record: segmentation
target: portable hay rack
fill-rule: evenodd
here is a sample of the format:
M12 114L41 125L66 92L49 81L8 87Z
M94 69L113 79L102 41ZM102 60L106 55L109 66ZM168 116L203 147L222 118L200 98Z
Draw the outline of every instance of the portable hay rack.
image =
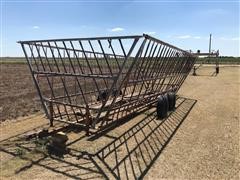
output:
M50 121L50 125L53 125L53 121L58 121L85 126L87 133L92 129L103 129L123 118L137 111L155 104L157 105L157 114L159 118L166 118L168 110L174 109L176 99L175 95L186 78L194 64L196 59L194 55L181 49L164 42L148 35L144 34L139 36L122 36L104 37L61 39L40 40L28 41L19 41L23 50L45 113Z

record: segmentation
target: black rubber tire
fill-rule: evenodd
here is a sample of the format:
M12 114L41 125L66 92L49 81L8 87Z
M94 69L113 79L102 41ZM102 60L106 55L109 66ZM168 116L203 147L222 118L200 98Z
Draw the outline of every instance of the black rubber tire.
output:
M97 102L98 101L106 100L108 95L108 90L104 90L100 92L97 98Z
M168 94L164 94L163 97L164 98L167 109L167 111L169 111L169 107Z
M168 107L169 111L173 111L175 109L176 99L176 94L174 92L170 92L168 94L167 92L168 102L169 107L168 105L169 109Z
M168 102L167 97L166 95L162 95L158 97L157 108L157 115L158 119L163 119L167 117L168 109Z

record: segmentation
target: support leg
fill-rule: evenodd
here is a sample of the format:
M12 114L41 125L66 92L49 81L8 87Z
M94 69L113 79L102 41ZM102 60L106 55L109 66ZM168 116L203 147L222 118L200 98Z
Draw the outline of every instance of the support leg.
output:
M198 75L196 73L196 67L194 65L193 70L193 76L194 76Z
M49 109L50 115L49 113L50 117L50 127L53 127L53 104L51 100L49 103Z

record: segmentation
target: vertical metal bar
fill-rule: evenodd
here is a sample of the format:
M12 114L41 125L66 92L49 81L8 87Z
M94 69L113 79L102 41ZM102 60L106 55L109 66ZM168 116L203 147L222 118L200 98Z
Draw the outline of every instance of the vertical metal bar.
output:
M162 64L164 63L162 59L164 57L162 57L165 53L167 48L166 47L166 46L161 44L161 48L159 50L161 49L160 53L158 54L156 60L156 64L154 66L156 70L156 72L150 76L155 76L155 80L152 81L152 86L151 91L155 92L154 87L156 82L160 80L158 79L162 77L159 76L159 72L160 74Z
M31 72L32 77L36 88L42 104L44 111L47 117L50 119L50 117L45 103L44 102L43 97L42 95L39 87L37 81L34 76L32 67L30 62L26 51L23 43L21 43L21 48L22 46L23 51L28 63L29 68Z
M176 61L175 68L174 66L173 71L175 71L175 75L172 75L171 73L171 79L170 77L169 86L167 87L172 86L172 89L174 85L175 87L175 83L178 81L176 80L182 76L181 68L178 67L182 64L181 63L185 58L182 53L183 52L179 52L178 50L178 55L177 59L179 59L174 61Z
M100 46L102 52L105 60L107 64L108 68L109 71L112 76L113 76L112 70L109 64L108 59L106 56L106 55L103 48L100 40L98 40L98 42Z
M136 72L139 72L138 74L139 76L140 71L136 71L141 69L141 66L139 69L139 65L143 66L142 65L143 63L139 63L141 62L137 63L136 64L135 71L133 77L133 79L136 79L138 78L135 78L136 74ZM126 94L127 86L128 88L128 83L124 82L126 83L124 83L125 85L122 95L122 100ZM138 61L141 61L142 62L141 59L140 59L143 52L144 46L140 49L140 52L138 56ZM136 87L137 82L134 82L133 88L132 92L130 89L131 93L131 94L130 98L131 97ZM117 118L119 115L120 111L122 111L121 109L124 105L120 107L119 106L117 113ZM147 50L150 44L150 41L147 46ZM125 107L126 108L129 106L125 106L124 109L125 111ZM144 57L144 59L146 55L146 51ZM146 43L145 41L144 45Z
M29 43L28 45L30 50L33 58L38 71L39 71L39 67L35 58L34 57L33 49L30 45ZM33 46L33 45L32 44L32 46Z
M60 78L61 80L65 91L68 99L71 104L71 100L68 93L65 82L62 77L61 75ZM42 45L42 48L45 55L46 59L48 62L49 63L47 55L43 47ZM67 115L68 113L66 107L66 105L64 105L65 111ZM75 112L73 108L73 107L70 106L72 110L74 113L75 115ZM69 115L68 118L70 121ZM50 69L51 71L51 67L49 67Z
M70 55L68 51L66 51L68 58L69 61L72 68L74 75L76 72L72 62ZM77 77L75 75L75 78L77 82L80 89L81 89L81 86L79 81ZM84 94L82 94L85 102L86 104L87 107L88 105L88 104L85 98ZM66 50L67 48L65 42L64 41L62 42ZM77 120L77 117L73 108L72 109L75 115L75 116ZM71 97L70 99L69 95L66 95L69 97L69 101L71 104ZM69 67L70 69L70 66Z
M43 47L42 41L40 44L45 55L45 57L47 61L49 68L50 71L53 72L52 69L52 68L47 55L47 51L44 50L44 45ZM46 47L46 49L47 49L47 48Z
M83 52L85 59L89 68L91 74L93 74L92 67L91 69L91 64L90 64L87 56L84 49L82 44L80 40L79 43ZM93 80L98 91L99 91L99 88L95 78L93 78Z
M50 45L50 42L48 42L49 47L50 51L52 54L52 56L54 60L55 64L57 68L57 70L60 74L61 71L56 60L54 53ZM82 110L80 108L80 110L82 114ZM74 113L76 112L74 111L73 111ZM61 76L61 78L62 78L62 77ZM64 82L65 82L65 81L64 80ZM71 101L70 100L70 102L71 102ZM75 116L76 116L76 115L75 114ZM77 118L76 119L77 121Z
M53 124L53 115L54 111L53 108L53 104L51 100L49 102L49 110L50 114L49 112L50 116L49 120L50 118L50 125L52 128Z
M148 76L148 74L149 70L151 73L151 70L153 70L151 67L152 63L153 65L152 61L154 57L155 52L157 48L158 44L156 44L156 45L152 54L151 56L150 54L150 57L148 61L149 61L149 63L147 67L145 68L147 69L144 75L144 76L146 79L151 77ZM146 95L147 92L149 87L150 83L148 82L147 86L145 88L145 92L143 96ZM145 79L144 81L146 81ZM148 81L150 80L146 80Z
M171 48L168 49L170 49L170 53L168 57L167 56L165 60L166 64L165 67L164 67L162 72L160 73L164 73L161 75L163 75L163 79L161 84L159 84L160 86L158 87L160 92L161 90L164 91L164 83L168 75L169 71L169 64L171 64L170 58L175 54L176 50Z
M120 70L120 66L118 62L118 59L117 58L114 50L111 43L111 39L110 41L108 38L109 46L111 49L117 64L119 70Z
M182 67L180 71L181 72L181 76L177 79L176 83L175 83L177 87L176 88L176 92L178 91L180 83L181 85L183 81L184 81L188 74L187 72L188 70L188 66L191 65L191 58L188 56L184 58L184 63L183 61ZM190 65L189 63L190 61Z
M34 45L35 47L39 58L44 72L45 70L46 72L46 69L42 59L41 54L39 49L40 49L40 47L38 48L37 44L35 42ZM46 78L51 92L51 96L55 97L52 86L50 82L49 78L46 74ZM34 56L33 58L35 58ZM54 113L55 115L55 112Z
M55 97L52 85L49 80L48 75L46 75L46 76L48 83L49 86L52 94L53 95L51 95L54 99ZM39 49L38 49L36 44L35 44L39 57L43 67L44 71L46 71L44 64L43 64ZM61 119L62 117L61 112L57 104L57 109L60 116ZM53 110L54 114L55 114L55 113Z
M103 74L102 70L98 61L98 57L96 55L93 47L91 41L90 43L90 39L88 42L90 46L96 61L99 69L100 74L103 75ZM108 84L107 84L105 79L103 79L103 80L105 84L106 88L108 88Z
M78 63L78 65L80 69L82 74L84 74L83 68L82 67L79 61L79 59L76 53L76 51L73 45L72 41L70 41L70 43L76 58Z
M77 76L76 78L78 85L83 97L86 104L87 106L88 104L86 98L84 95L84 93L79 81L78 82ZM87 57L84 50L82 46L81 47L86 60L87 62ZM99 90L99 89L96 82L95 78L93 78L93 79L98 90ZM93 73L90 67L89 66L90 70L91 74L93 74ZM74 69L74 73L75 73L75 69L73 68ZM81 44L79 41L80 45L81 45ZM67 46L65 45L64 45L65 47ZM85 84L86 86L86 81ZM89 63L87 64L89 65Z
M155 72L156 74L156 65L157 65L160 52L161 48L162 48L162 44L158 44L160 45L158 49L157 53L154 59L153 60L154 62L152 64L152 70L149 74L149 77L153 77L154 75Z
M46 70L42 59L41 56L41 55L38 48L36 44L34 44L39 57L42 67L44 71ZM48 76L46 76L47 81L51 92L51 96L55 97L54 94L53 89ZM35 56L33 54L33 58L36 62ZM32 51L33 51L33 49L29 49ZM56 113L54 112L53 112L54 114ZM59 109L58 110L59 112Z
M66 74L67 70L63 59L57 44L58 43L54 42L55 45L59 56L65 72ZM65 51L63 51L64 53L64 58L65 56Z
M167 60L171 55L172 53L171 48L170 48L167 46L165 46L165 48L163 56L161 59L162 59L162 63L159 65L161 65L159 69L159 73L158 73L157 77L161 77L161 78L157 84L156 87L156 92L158 89L159 93L162 86L160 82L165 80L163 78L163 74L164 72L166 67L163 66L166 66L168 62Z
M125 56L127 56L123 46L122 43L121 39L120 38L118 39L122 50L125 58L127 57Z
M123 64L122 65L120 70L112 85L110 89L110 92L112 92L112 90L115 86L117 82L118 81L121 74L129 57L131 54L139 39L140 38L135 38L133 43L128 53L128 54L125 59ZM118 88L117 92L118 94L122 86L124 81L128 78L129 74L131 71L131 70L135 64L138 57L141 51L144 46L145 42L145 39L142 43L136 56L128 71L125 76ZM93 122L93 125L94 127L97 122L98 118L99 118L101 113L102 113L102 110L106 103L107 102L104 102L101 107L99 112L96 118ZM112 106L115 102L116 101L116 97L114 97L112 102L108 109L108 110L105 116L107 119L107 117L110 112ZM109 95L108 96L109 98ZM103 122L102 123L103 125Z
M145 85L145 90L146 88L145 80L144 78L144 74L146 70L149 63L149 58L151 55L151 53L153 49L155 43L154 41L151 47L150 52L149 52L147 57L145 56L147 58L144 58L144 61L146 61L145 66L143 61L143 63L144 67L141 67L140 71L139 69L139 75L138 77L140 76L141 81L142 79L141 84L137 98L138 100L140 96L143 88ZM133 92L130 98L130 102L131 100L133 96L132 96L134 92ZM137 78L137 84L139 83L138 80L139 78ZM143 72L142 70L143 68ZM147 52L146 53L147 55ZM146 90L145 91L146 93Z
M170 57L169 62L168 69L167 67L168 71L166 75L167 78L169 75L170 80L169 78L168 83L166 86L166 90L168 90L168 88L171 82L172 77L173 79L172 74L173 70L174 72L175 65L177 61L175 57L176 56L178 55L178 50L175 50L174 48L174 53L172 57Z
M140 68L136 68L134 75L134 78L137 72L137 77L133 79L135 79L138 80L141 72L143 68L142 68L145 62L147 54L151 41L149 40L148 44L145 51L144 55L141 59L141 63ZM130 98L132 97L136 87L138 83L137 81L133 83L133 89L131 93ZM124 90L123 96L125 95L125 91ZM140 90L139 93L141 92ZM139 62L138 64L140 64Z

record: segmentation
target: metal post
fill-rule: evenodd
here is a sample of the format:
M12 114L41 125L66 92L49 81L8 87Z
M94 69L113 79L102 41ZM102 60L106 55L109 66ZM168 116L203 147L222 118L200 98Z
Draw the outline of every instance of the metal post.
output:
M216 76L219 72L219 50L217 51L216 60Z
M50 124L51 128L53 125L53 111L54 113L53 107L53 103L50 99L49 104L49 114L50 118L49 116Z
M209 55L211 52L211 46L212 34L210 34L209 45Z
M210 60L211 54L210 56L211 52L211 44L212 34L210 34L209 43L209 50L208 61L209 64Z
M86 120L85 118L86 131L86 135L89 136L89 128L91 121L91 117L90 113L89 108L90 107L86 106L86 111L85 116Z
M193 69L193 76L194 76L198 75L196 73L196 66L194 66Z

